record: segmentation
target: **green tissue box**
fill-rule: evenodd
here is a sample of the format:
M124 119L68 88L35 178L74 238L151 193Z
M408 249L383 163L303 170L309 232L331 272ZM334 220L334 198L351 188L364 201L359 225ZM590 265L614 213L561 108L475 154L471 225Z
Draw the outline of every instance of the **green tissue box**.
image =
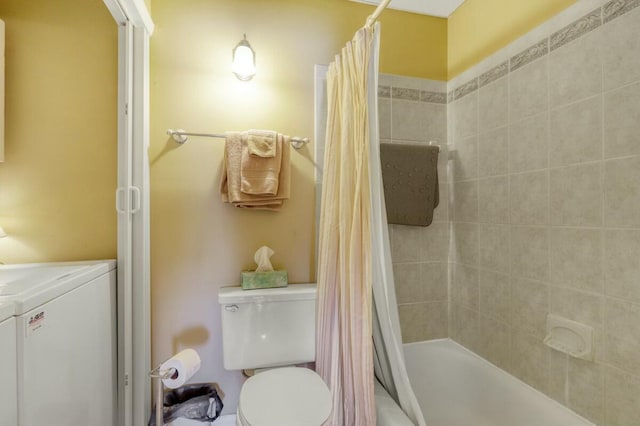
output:
M241 285L244 290L269 288L284 287L288 286L288 276L286 270L275 270L277 271L259 272L253 272L245 271L241 272Z

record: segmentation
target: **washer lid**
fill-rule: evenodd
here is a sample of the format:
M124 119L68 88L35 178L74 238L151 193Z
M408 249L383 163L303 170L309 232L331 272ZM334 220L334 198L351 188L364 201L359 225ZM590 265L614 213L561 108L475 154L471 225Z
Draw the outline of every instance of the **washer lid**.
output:
M305 368L291 367L271 369L257 374L245 381L240 393L239 410L243 420L252 426L319 426L327 419L331 411L331 403L330 392L323 380L313 371Z
M13 303L15 307L15 315L20 315L40 305L56 298L106 273L115 268L115 261L109 260L107 261L92 261L28 264L6 265L0 267L0 303Z

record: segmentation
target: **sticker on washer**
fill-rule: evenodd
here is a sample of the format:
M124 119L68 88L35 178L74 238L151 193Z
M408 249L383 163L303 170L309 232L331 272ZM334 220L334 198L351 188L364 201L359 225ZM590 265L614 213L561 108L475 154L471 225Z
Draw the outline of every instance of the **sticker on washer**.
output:
M27 337L32 334L43 328L45 324L45 311L41 311L29 317L26 331Z

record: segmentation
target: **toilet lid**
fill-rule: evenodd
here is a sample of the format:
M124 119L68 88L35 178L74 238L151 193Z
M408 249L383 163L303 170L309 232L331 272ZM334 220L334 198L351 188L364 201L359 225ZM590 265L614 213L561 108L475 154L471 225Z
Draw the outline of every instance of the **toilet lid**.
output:
M285 367L266 371L254 375L245 382L241 390L238 411L240 416L245 424L253 426L320 426L328 417L331 410L331 401L329 389L319 375L313 371L305 368L291 367Z

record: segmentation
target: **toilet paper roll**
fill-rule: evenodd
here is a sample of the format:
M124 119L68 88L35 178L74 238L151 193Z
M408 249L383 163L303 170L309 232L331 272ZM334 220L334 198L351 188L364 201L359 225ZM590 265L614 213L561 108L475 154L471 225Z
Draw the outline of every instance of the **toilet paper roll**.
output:
M166 361L161 366L161 370L165 371L172 368L176 370L176 374L169 378L163 379L163 384L170 389L175 389L185 384L199 369L201 365L201 360L197 352L192 349L185 349Z

